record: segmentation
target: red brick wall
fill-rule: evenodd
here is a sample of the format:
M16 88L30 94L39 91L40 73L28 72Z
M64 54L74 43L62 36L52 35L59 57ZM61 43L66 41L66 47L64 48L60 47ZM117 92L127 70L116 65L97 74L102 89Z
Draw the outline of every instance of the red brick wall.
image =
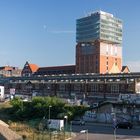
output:
M98 48L99 44L95 43L97 47L96 48L95 52L93 54L85 55L81 53L81 44L78 44L76 47L76 73L99 73L99 46Z
M100 55L100 73L106 73L107 72L107 60L108 61L108 73L112 68L114 63L116 63L118 67L120 72L121 72L122 66L122 59L120 58L110 56L106 56L104 56ZM108 60L107 59L107 57L108 57Z
M121 48L119 48L119 50L117 50L118 55L115 55L115 49L118 49L114 44L110 44L103 42L96 41L95 43L94 41L94 46L96 46L96 48L92 54L85 55L81 53L81 44L77 44L76 47L76 73L105 73L109 72L112 69L113 65L113 64L117 66L119 70L120 73L122 68L122 63ZM106 49L108 45L109 51L107 54ZM108 65L108 72L107 70L107 64ZM116 71L112 72L115 73L115 72Z

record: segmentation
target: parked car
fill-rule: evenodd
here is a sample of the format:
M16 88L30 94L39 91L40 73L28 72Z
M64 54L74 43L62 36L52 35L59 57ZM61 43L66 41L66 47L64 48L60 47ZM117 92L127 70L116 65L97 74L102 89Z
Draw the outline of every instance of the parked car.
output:
M133 124L130 122L119 122L116 124L116 128L120 128L131 129L133 128Z
M71 124L76 125L85 125L85 121L78 119L76 121L76 119L72 121L71 120Z

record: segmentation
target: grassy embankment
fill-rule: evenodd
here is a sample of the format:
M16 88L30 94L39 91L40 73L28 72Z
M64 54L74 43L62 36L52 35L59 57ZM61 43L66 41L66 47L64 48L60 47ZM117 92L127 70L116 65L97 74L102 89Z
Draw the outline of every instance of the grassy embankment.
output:
M41 120L37 119L36 120L28 121L21 122L17 121L11 117L10 113L9 113L12 106L11 106L9 102L5 102L7 103L0 103L0 120L4 121L5 122L9 125L9 128L13 130L14 131L15 131L22 136L25 137L30 140L31 139L41 139L41 138L45 140L46 139L48 138L48 133L44 134L46 133L42 134L42 132L37 131L37 129Z
M29 120L23 121L18 121L12 117L11 113L10 113L12 106L9 102L5 102L7 103L0 103L0 120L1 120L7 123L8 124L10 129L11 129L28 140L47 140L47 139L49 140L51 136L51 140L56 139L60 140L64 140L64 133L60 133L56 135L55 134L51 135L46 131L41 131L42 125L41 127L42 123L41 124L42 120L40 119ZM39 130L40 128L40 132Z

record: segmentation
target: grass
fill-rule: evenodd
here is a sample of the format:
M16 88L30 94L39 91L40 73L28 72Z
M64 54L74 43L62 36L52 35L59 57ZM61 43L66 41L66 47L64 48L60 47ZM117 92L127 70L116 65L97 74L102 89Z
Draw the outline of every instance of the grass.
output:
M18 123L12 122L10 125L10 129L14 130L15 131L20 135L27 139L28 140L51 140L49 139L54 140L64 140L64 138L69 138L67 137L71 135L67 133L66 132L64 136L64 132L52 133L54 132L49 133L48 131L38 131L38 130L31 127L27 124L26 123L22 124L24 123Z
M9 102L3 102L5 103L0 103L0 120L1 120L7 123L8 125L9 123L9 128L14 131L18 134L22 136L25 140L50 140L50 136L51 138L51 140L64 140L64 137L69 137L68 136L67 132L65 136L64 136L64 132L60 132L56 134L50 133L49 132L45 130L46 131L41 131L41 130L39 131L40 126L41 128L41 124L43 125L44 122L40 119L29 120L25 122L26 121L22 122L21 122L13 120L13 119L9 114L8 110L12 107ZM39 122L43 122L41 123Z

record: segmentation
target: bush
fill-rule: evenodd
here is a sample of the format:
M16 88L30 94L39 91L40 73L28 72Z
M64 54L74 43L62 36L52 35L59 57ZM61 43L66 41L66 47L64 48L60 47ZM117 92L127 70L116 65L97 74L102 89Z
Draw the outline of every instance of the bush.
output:
M67 115L69 120L70 120L76 117L77 116L82 116L85 112L87 109L86 107L82 106L74 106L66 105L60 98L52 97L36 97L32 99L32 102L24 102L20 99L18 98L13 99L11 102L12 107L12 111L11 111L13 115L16 119L23 120L29 119L44 118L42 117L48 118L49 116L49 107L51 104L50 113L51 119L55 119L59 118L60 119L64 119L64 116Z

